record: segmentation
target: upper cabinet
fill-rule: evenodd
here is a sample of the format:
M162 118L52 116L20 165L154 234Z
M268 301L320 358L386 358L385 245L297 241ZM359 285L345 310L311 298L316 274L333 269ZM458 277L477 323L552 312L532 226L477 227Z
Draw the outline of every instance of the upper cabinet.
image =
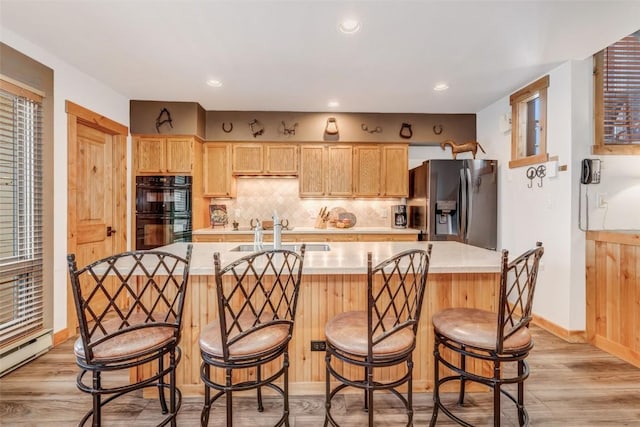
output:
M408 197L408 146L404 144L374 145L330 144L314 145L300 144L300 160L299 193L301 197Z
M385 145L381 146L382 152L382 196L389 197L408 197L409 188L408 153L408 146L403 144Z
M298 175L298 164L297 145L293 144L272 144L250 143L236 143L232 145L232 171L234 175Z
M408 197L408 146L404 144L393 144L391 145L360 145L354 147L354 197Z
M216 143L208 142L204 144L203 163L203 197L235 197L236 193L235 179L232 175L231 166L231 144L227 143Z
M194 161L194 137L159 137L134 136L134 147L135 175L156 174L160 175L167 174L181 174L188 175L192 174Z
M350 197L352 193L352 176L353 160L352 145L311 145L301 144L300 149L300 160L299 193L301 197Z

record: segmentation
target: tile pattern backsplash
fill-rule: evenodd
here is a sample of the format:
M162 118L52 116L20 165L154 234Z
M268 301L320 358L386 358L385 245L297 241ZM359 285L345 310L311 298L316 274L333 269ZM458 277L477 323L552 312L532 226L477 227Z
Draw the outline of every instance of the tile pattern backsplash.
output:
M223 204L227 206L229 221L237 220L242 228L248 225L251 218L270 219L275 209L281 219L288 219L291 227L312 227L315 222L315 218L321 207L326 206L329 210L335 207L342 207L355 214L357 221L356 226L363 226L374 227L391 225L390 210L392 205L400 203L401 199L300 199L298 192L298 180L291 178L274 178L242 177L237 179L237 198L230 200L215 200L214 204Z

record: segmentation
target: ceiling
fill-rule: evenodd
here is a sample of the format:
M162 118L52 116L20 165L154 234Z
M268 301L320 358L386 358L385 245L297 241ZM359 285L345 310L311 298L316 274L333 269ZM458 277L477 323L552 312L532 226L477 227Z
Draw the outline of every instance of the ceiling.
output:
M198 102L207 110L327 111L403 113L475 113L568 60L585 58L622 37L639 29L640 1L591 0L415 1L325 1L303 0L276 1L154 0L0 0L0 28L41 48L101 82L129 99ZM361 31L347 36L337 30L339 22L348 16L361 20ZM450 88L438 93L432 89L437 82L447 82ZM216 89L205 84L211 78L222 80L223 86ZM330 99L340 101L340 106L332 109L326 105Z

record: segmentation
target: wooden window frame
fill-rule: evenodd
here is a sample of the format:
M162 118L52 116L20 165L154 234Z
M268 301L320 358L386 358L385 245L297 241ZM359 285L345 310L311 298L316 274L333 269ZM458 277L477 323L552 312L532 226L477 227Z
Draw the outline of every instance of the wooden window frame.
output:
M549 157L547 152L546 135L547 109L547 91L550 79L548 74L514 93L510 97L510 104L512 108L512 131L511 160L509 163L509 168L515 168L534 164L547 162ZM539 122L540 130L539 154L526 156L523 157L518 155L518 146L520 138L518 125L519 121L519 105L531 99L536 92L540 100L540 118Z
M601 155L640 155L640 143L632 144L605 144L604 125L604 59L605 49L593 55L594 65L593 73L594 77L594 144L592 147L592 154Z

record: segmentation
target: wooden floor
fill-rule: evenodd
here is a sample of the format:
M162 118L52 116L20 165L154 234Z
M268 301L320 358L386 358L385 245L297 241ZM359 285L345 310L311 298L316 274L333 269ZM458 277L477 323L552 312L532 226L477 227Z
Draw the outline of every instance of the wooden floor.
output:
M570 344L534 326L535 347L529 358L531 375L526 384L526 403L533 426L640 426L640 369L586 344ZM70 340L38 359L0 379L0 426L75 426L90 405L89 396L77 390L75 384L77 370L71 351ZM105 412L105 426L151 426L156 424L159 413L157 401L143 399L139 394L118 399ZM275 398L268 398L265 404L265 412L260 414L255 409L254 399L248 398L234 398L235 426L272 426L282 402ZM324 410L323 396L291 396L291 426L322 426ZM366 415L361 409L361 393L338 396L334 401L333 412L343 427L366 426ZM383 393L376 397L376 426L401 426L407 423L397 400ZM463 411L474 425L482 426L491 425L491 398L489 393L471 393ZM198 426L202 399L189 397L183 403L178 420L179 426ZM428 425L432 408L432 395L421 393L415 396L415 427ZM210 426L224 426L224 408L214 407L211 414ZM510 426L518 424L512 406L506 405L502 415L503 425ZM438 421L439 426L454 425L441 414ZM446 399L453 402L456 396L447 393Z

